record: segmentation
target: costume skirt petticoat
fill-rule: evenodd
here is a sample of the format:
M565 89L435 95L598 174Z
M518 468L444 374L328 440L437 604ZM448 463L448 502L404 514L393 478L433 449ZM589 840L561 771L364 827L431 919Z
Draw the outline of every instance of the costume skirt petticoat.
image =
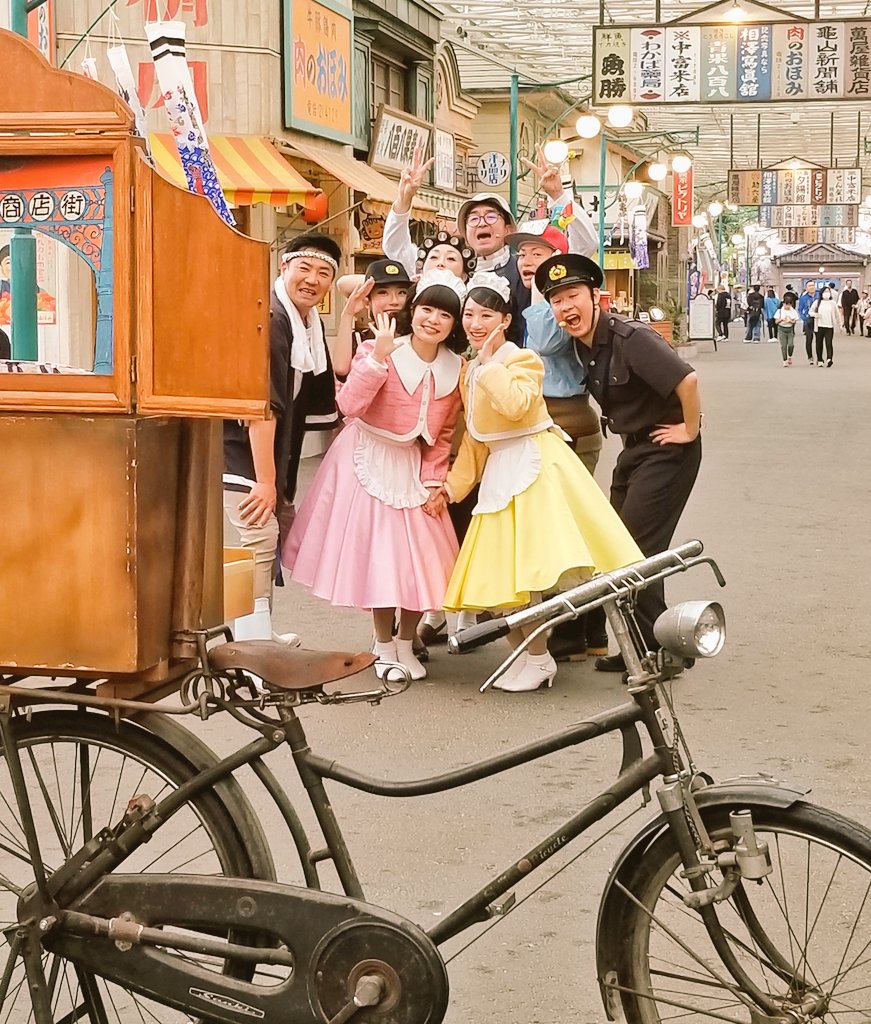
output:
M441 608L459 546L447 511L436 517L427 516L422 507L394 508L370 494L363 487L355 471L355 453L359 452L360 429L354 421L344 428L329 449L299 509L282 554L282 561L294 580L309 588L313 594L338 606L364 609L396 607L417 611Z
M444 606L447 610L511 608L528 604L533 596L574 585L593 571L606 572L632 563L644 557L601 489L568 445L550 430L533 436L541 456L541 470L532 485L513 497L502 510L473 515L448 586Z

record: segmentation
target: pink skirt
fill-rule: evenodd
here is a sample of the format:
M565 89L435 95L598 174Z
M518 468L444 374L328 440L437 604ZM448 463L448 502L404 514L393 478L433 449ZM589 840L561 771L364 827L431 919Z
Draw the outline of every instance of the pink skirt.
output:
M426 515L422 506L396 509L367 493L355 474L355 458L359 429L353 421L345 427L329 449L297 514L282 553L282 561L294 580L309 588L313 594L337 606L364 609L398 607L414 611L440 610L458 551L457 538L446 510L437 518Z

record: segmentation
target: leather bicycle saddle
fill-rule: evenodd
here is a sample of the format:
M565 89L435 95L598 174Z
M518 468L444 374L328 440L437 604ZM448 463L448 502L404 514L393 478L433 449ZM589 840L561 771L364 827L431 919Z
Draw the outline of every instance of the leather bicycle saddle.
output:
M209 651L209 663L215 669L221 671L240 669L256 673L269 689L296 691L320 689L324 684L340 680L360 672L374 664L376 657L369 653L323 652L288 648L285 644L269 640L248 640L223 644Z

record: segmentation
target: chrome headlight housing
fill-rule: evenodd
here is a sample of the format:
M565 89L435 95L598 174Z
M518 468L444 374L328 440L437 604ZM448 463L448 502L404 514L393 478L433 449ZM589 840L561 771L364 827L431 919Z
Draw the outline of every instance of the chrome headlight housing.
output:
M676 655L691 658L716 656L721 650L725 641L725 619L723 607L718 602L690 601L678 604L662 613L654 624L654 635L663 648Z

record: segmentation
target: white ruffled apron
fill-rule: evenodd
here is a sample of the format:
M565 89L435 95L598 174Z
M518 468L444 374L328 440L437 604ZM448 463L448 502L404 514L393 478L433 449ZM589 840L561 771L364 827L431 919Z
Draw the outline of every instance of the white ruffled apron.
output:
M364 423L357 419L358 436L354 454L354 468L357 479L366 492L389 507L400 509L421 507L429 497L429 490L420 482L421 459L420 446L416 437L406 441L397 441L369 432Z
M481 479L478 502L473 510L473 514L498 512L507 507L513 498L523 492L535 482L541 471L541 453L533 434L508 439L486 442L489 451Z

